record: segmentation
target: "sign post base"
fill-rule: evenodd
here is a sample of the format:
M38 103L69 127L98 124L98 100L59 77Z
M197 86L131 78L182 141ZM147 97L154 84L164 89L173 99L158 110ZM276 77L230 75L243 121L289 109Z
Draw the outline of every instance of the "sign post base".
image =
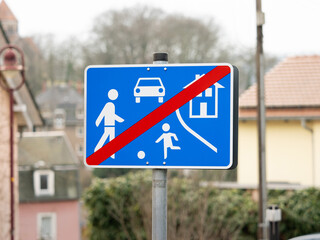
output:
M153 169L152 190L152 240L167 240L167 169Z

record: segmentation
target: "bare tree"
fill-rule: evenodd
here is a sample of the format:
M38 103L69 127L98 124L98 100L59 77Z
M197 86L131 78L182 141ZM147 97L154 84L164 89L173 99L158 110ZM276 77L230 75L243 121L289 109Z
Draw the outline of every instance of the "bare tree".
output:
M92 31L91 38L91 43L84 48L84 56L87 62L98 64L131 63L150 63L152 60L152 53L156 51L164 51L169 53L171 62L202 62L217 61L225 56L225 51L219 45L219 33L218 26L212 21L205 23L199 20L187 17L167 14L158 9L139 6L119 11L110 11L106 12L97 18L95 26Z
M169 53L169 61L173 63L182 63L225 62L229 62L239 67L240 73L240 92L246 89L254 82L255 70L254 59L255 55L253 49L241 47L237 46L236 42L232 45L225 42L220 33L219 27L212 19L206 22L198 19L183 16L164 13L162 10L138 5L132 8L125 9L121 11L108 11L97 17L94 28L92 30L90 38L83 46L83 58L86 65L93 64L118 64L141 63L152 63L152 53L156 51ZM279 59L273 56L266 55L265 62L265 67L266 71L272 67Z
M222 37L218 26L213 19L205 21L176 14L168 14L159 9L139 5L118 11L108 11L97 17L89 39L82 42L73 37L63 42L58 43L52 35L38 36L33 38L33 41L22 41L22 46L26 52L28 69L27 74L32 89L35 93L39 91L43 81L78 82L83 80L83 71L85 66L95 64L117 64L152 63L152 52L168 52L170 63L179 63L228 62L235 65L240 69L240 86L241 92L254 82L254 53L252 49L236 47L236 43L232 45L226 43ZM267 70L276 62L277 58L267 56L265 61Z

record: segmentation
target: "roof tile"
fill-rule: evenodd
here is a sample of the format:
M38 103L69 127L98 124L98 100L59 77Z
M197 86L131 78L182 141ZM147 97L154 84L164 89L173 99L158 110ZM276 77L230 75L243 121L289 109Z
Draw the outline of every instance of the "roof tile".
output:
M14 15L4 0L2 0L0 4L0 20L12 20L17 21L16 17Z
M265 75L265 99L267 107L296 107L300 106L309 107L320 106L320 56L299 56L297 57L291 57L278 64ZM240 96L240 108L255 107L257 102L256 91L257 87L255 83Z

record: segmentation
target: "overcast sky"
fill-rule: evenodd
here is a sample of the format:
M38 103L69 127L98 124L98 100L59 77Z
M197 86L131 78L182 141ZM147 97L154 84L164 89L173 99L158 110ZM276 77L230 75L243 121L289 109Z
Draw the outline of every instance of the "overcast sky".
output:
M19 21L19 27L20 35L25 36L42 33L51 33L61 40L65 39L72 35L78 36L80 38L87 34L94 23L94 18L105 11L112 9L120 9L138 4L152 6L160 8L169 13L176 13L205 20L211 19L215 20L222 30L225 42L230 42L240 47L255 47L256 35L255 21L256 17L255 12L255 0L160 0L85 0L5 0ZM262 0L262 7L266 17L266 23L264 26L264 45L265 51L271 53L283 56L320 54L320 33L319 29L320 17L320 0Z

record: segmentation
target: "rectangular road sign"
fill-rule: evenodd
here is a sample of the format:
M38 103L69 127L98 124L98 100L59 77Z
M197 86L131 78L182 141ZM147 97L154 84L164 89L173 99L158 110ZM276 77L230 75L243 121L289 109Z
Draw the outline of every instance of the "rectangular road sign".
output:
M121 168L180 168L203 169L226 169L235 168L237 164L238 114L238 70L230 64L177 64L151 65L121 65L89 66L85 71L85 164L90 167Z

